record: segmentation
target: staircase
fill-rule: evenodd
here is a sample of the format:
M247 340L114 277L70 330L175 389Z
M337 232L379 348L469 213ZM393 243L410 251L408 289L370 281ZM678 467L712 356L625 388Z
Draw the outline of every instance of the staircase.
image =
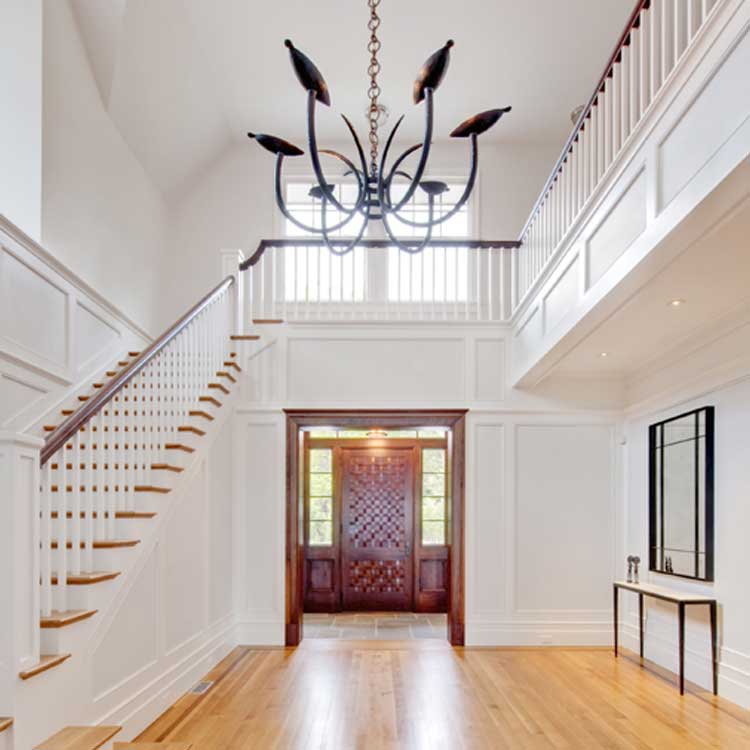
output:
M57 417L40 426L37 479L26 487L27 497L19 500L21 522L28 506L34 507L31 540L21 539L32 558L28 570L38 582L36 622L28 621L37 658L15 659L23 666L15 672L16 684L25 684L75 661L78 653L84 653L98 620L113 601L119 581L136 564L141 543L150 537L168 500L212 436L212 430L230 414L226 406L238 389L246 347L260 341L261 335L236 332L238 313L236 276L229 276L143 352L130 351L61 408ZM110 746L119 726L68 726L34 747L40 750L85 750ZM0 717L0 750L28 750L39 738L33 727L23 727L12 719ZM20 693L11 676L0 672L0 708L13 717L14 696ZM113 747L187 750L189 743L116 743ZM21 466L25 453L20 447L15 467ZM15 489L17 476L11 471L10 486ZM20 631L18 641L28 640L29 634ZM24 570L13 578L24 580ZM19 559L28 561L22 549Z

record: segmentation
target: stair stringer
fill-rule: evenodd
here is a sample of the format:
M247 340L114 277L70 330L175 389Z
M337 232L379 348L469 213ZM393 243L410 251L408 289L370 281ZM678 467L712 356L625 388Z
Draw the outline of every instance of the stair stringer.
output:
M13 743L8 750L26 750L64 726L74 724L116 724L124 726L117 738L124 740L136 735L226 655L235 644L235 615L231 598L229 611L171 648L165 649L164 624L158 620L166 591L157 589L156 611L157 647L156 658L138 667L103 691L97 691L94 675L97 665L97 650L115 626L126 618L128 602L148 564L164 555L162 542L176 525L180 513L200 482L207 500L211 483L211 462L216 463L215 449L225 439L231 461L232 413L245 376L244 370L228 396L222 396L222 407L215 412L215 418L205 429L206 434L192 442L195 450L183 464L185 470L179 474L168 474L158 484L171 488L169 493L156 495L150 499L157 516L149 521L139 533L140 544L118 557L117 568L121 574L116 580L84 589L96 589L85 593L95 599L90 605L98 609L97 615L60 632L61 648L73 653L73 657L60 667L18 685ZM226 506L231 511L231 470L225 472L227 489ZM229 589L231 593L231 554ZM132 638L140 638L141 634L134 632ZM231 533L225 543L231 545Z

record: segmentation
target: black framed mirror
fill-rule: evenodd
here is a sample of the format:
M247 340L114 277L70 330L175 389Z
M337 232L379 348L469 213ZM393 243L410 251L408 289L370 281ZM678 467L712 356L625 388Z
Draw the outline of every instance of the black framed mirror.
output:
M650 482L649 569L657 573L713 582L714 568L714 410L710 405L649 426L649 476Z

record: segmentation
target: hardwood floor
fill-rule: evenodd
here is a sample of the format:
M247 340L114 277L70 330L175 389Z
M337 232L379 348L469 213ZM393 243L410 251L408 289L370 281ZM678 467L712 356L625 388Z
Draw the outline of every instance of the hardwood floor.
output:
M191 741L193 750L307 749L346 750L500 750L541 750L565 748L572 750L686 750L696 748L747 749L750 745L750 714L693 686L680 698L673 676L640 667L634 654L614 659L610 650L524 649L454 649L440 641L408 642L306 640L298 649L268 649L238 648L205 678L216 682L205 695L185 695L138 738L142 741Z

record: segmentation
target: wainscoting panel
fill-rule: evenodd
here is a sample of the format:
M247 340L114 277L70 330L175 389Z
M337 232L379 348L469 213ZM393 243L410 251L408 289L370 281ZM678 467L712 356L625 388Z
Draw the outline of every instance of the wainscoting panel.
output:
M23 261L4 246L0 258L0 346L4 352L18 358L28 359L32 364L58 372L64 372L68 366L68 297L65 290L47 274Z
M475 391L473 395L473 400L481 402L503 402L505 395L505 366L506 362L505 349L505 343L503 339L477 338L474 343L475 347Z
M288 400L295 402L346 402L360 404L376 401L394 404L412 401L443 403L465 397L465 375L464 371L465 347L462 338L394 338L351 337L347 338L290 338L288 342Z
M158 600L159 548L157 544L152 550L146 562L133 582L122 604L121 615L114 619L111 626L93 652L91 677L94 700L98 700L111 690L155 661L158 656Z
M552 330L576 304L579 298L581 289L580 276L580 255L576 255L571 260L549 292L544 298L543 302L544 320L544 330L545 334Z
M658 152L660 171L659 206L662 211L709 160L748 117L748 98L736 95L738 82L746 80L750 62L750 33L746 32L744 36L670 132L659 145Z
M587 252L588 270L587 289L598 281L611 266L646 228L646 178L645 171L641 171L592 234L587 243Z
M206 563L208 503L205 463L186 489L179 508L172 519L163 541L165 561L164 594L164 641L167 654L201 631L207 625L207 610L208 572Z
M515 610L521 614L556 611L561 613L582 612L608 614L611 606L611 583L614 574L615 522L613 447L613 429L606 425L525 424L517 426L515 467L516 481L514 510L515 520Z

